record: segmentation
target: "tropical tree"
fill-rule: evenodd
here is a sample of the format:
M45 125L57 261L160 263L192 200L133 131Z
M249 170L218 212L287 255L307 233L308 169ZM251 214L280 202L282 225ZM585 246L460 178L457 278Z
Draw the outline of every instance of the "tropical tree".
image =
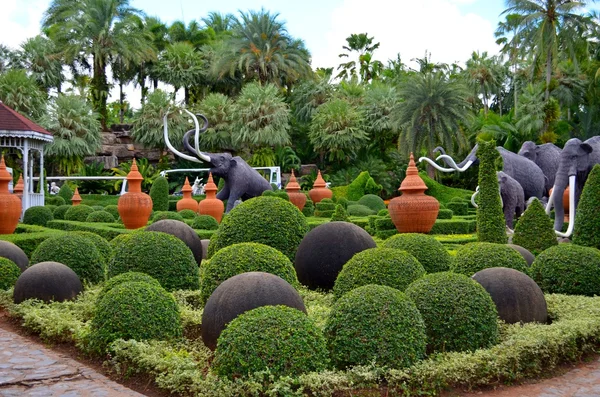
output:
M168 35L170 43L172 44L180 42L185 42L191 44L195 49L199 49L204 45L215 39L215 34L213 30L202 28L198 21L193 20L188 23L188 27L181 21L176 21L172 23L168 30Z
M200 82L204 73L202 56L199 52L195 50L192 44L182 41L169 45L164 52L160 55L157 63L154 68L155 75L162 81L174 86L173 98L182 86L185 92L185 104L189 103L189 90L191 86Z
M161 54L169 43L168 40L168 27L158 18L145 16L143 20L143 28L148 36L156 53L157 54ZM156 59L147 59L146 61L139 63L139 69L137 75L136 82L140 87L142 92L141 99L141 103L143 104L148 93L148 89L146 86L146 80L148 77L152 80L153 88L158 89L158 77L153 72L154 66L156 63Z
M531 140L536 141L542 133L544 126L544 119L545 115L544 110L544 89L541 85L528 84L520 97L519 111L520 117L515 126L526 136Z
M366 119L366 129L369 134L371 141L377 143L379 150L383 152L396 141L399 133L397 126L393 121L393 114L400 101L398 91L394 86L374 83L366 90L363 103L361 107Z
M313 79L304 80L295 86L289 98L293 114L297 120L303 123L310 122L317 108L331 98L334 92L334 87L329 83L328 78L317 77Z
M338 55L341 58L350 59L354 53L358 53L358 60L350 60L339 65L337 69L340 70L336 78L346 79L359 76L363 82L368 83L371 79L375 78L380 74L384 67L380 61L376 61L372 59L373 53L380 45L380 43L373 43L374 37L368 37L368 33L361 33L359 34L352 34L346 38L347 44L343 48L346 52Z
M517 14L507 14L504 21L499 22L495 35L497 38L496 43L502 45L501 54L508 55L512 68L512 87L514 104L513 107L515 118L517 115L518 97L517 80L518 72L522 37L518 34L521 16Z
M556 80L556 86L552 91L551 95L557 99L562 107L567 110L567 120L571 121L572 112L579 104L583 102L587 86L587 77L584 73L579 72L574 63L569 61L566 61L559 64L554 75L554 79Z
M6 46L2 44L0 44L0 73L3 73L9 70L11 61L13 58L13 51L12 51Z
M503 79L502 81L503 74L501 60L496 57L489 57L487 52L480 53L476 51L472 53L471 58L466 63L466 68L463 72L469 84L474 86L477 94L481 96L483 104L484 115L488 113L490 100L493 95L498 95L502 88Z
M50 89L55 88L60 94L62 84L65 80L62 69L63 65L62 61L56 54L56 48L54 43L46 37L40 35L27 39L21 46L20 50L16 51L15 56L14 64L20 68L25 69L37 82L40 87L47 93Z
M208 16L201 19L204 24L208 28L212 29L218 37L223 37L231 34L232 29L234 25L235 17L231 14L223 14L216 12L209 12Z
M34 78L27 75L24 69L12 69L0 75L0 101L18 112L35 121L39 121L46 110L46 96L41 90Z
M198 107L199 111L208 119L208 128L200 137L202 147L207 151L216 152L225 150L232 151L237 147L233 144L232 131L232 111L233 101L225 95L218 93L211 93L204 98Z

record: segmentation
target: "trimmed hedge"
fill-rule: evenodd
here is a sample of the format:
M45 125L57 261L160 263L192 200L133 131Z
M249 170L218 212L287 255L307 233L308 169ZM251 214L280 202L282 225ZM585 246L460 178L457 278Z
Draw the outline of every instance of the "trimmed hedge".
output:
M183 219L194 219L197 217L197 213L192 210L188 209L184 209L178 212Z
M348 215L344 207L340 204L336 205L335 210L331 218L332 221L343 221L348 222L349 220Z
M375 233L374 237L381 238L379 239L385 240L399 233L398 232L396 229L390 229L388 230L377 230Z
M68 210L73 206L70 205L62 205L58 207L53 211L53 216L54 220L64 220L65 215Z
M168 180L164 177L160 177L156 178L152 184L149 194L152 200L153 204L153 211L169 211L169 187Z
M359 205L364 205L374 211L377 212L387 209L383 199L377 195L371 194L366 194L359 199L358 202Z
M506 244L508 240L505 229L505 220L502 209L502 204L499 192L499 186L496 173L496 162L501 158L494 141L488 142L480 140L477 152L477 156L480 162L479 169L479 205L477 209L477 231L478 241L483 242ZM447 204L448 208L453 209L449 204Z
M596 164L593 168L588 177L583 189L577 208L574 227L573 243L585 246L594 247L600 249L600 202L598 199L600 196L600 165Z
M397 230L390 216L387 217L383 217L375 220L375 227L376 231L393 230Z
M116 205L106 205L108 206L104 207L104 211L109 212L114 218L116 220L120 218L120 215L118 211L118 206Z
M113 251L112 247L108 241L104 238L96 233L85 231L75 231L68 234L81 236L87 239L94 244L100 254L104 260L106 267L113 256Z
M450 202L446 204L446 206L447 210L451 210L455 215L461 216L468 215L468 203L461 201L457 201L459 202Z
M21 273L20 268L12 261L4 257L0 257L0 290L8 290L14 286Z
M297 376L302 373L314 371L321 371L327 368L328 360L326 344L323 334L313 321L300 311L286 306L263 306L244 313L233 320L221 334L219 338L212 368L218 375L230 378L247 377L253 373L266 370L276 378L283 376Z
M307 200L305 205L302 210L302 214L306 217L312 217L314 214L314 204L307 196Z
M384 248L391 248L405 251L414 256L424 268L427 273L432 273L445 271L449 270L452 260L448 252L441 243L431 236L417 233L404 233L390 237L383 245Z
M64 215L64 220L71 221L86 222L88 216L94 212L93 208L86 205L80 204L76 206L72 206L68 209Z
M367 216L374 215L377 213L368 207L363 205L357 204L352 204L347 206L347 211L350 216L357 216L362 217Z
M536 197L530 204L518 221L515 227L512 242L530 251L532 254L537 255L548 248L558 244L552 219L546 215L544 207Z
M0 240L8 241L16 245L24 251L26 255L30 258L33 253L40 244L47 239L54 237L64 232L61 231L53 230L47 229L41 231L13 234L7 235L0 235Z
M389 216L389 210L387 209L383 209L377 212L377 216L382 216L386 217Z
M499 267L511 268L526 273L528 272L527 262L516 250L504 244L500 244L480 242L467 243L458 250L451 265L451 269L453 272L471 276L480 271L488 268Z
M448 209L440 209L438 212L437 219L452 219L452 218L454 214L452 210Z
M97 297L97 301L100 301L104 295L117 286L122 284L122 283L141 282L148 284L153 285L157 287L162 288L160 284L156 279L145 273L139 272L126 272L111 278L106 281Z
M289 201L289 195L283 190L267 190L262 193L263 196L267 196L276 197L284 200Z
M43 206L35 206L27 209L23 216L23 223L30 225L46 226L48 221L52 221L54 218L51 209Z
M104 206L100 205L94 205L92 206L91 206L94 210L95 211L104 211Z
M58 207L58 206L65 205L66 203L65 199L63 197L56 195L45 195L44 202L45 205L54 205Z
M194 229L210 230L214 230L218 229L219 225L215 218L209 215L199 215L194 218L190 226Z
M111 223L115 222L115 219L109 212L101 210L103 211L96 211L92 213L87 217L86 222L91 223Z
M157 222L161 220L169 219L173 220L184 221L184 219L178 212L166 211L158 211L153 214L151 219L153 223Z
M470 234L476 232L477 222L476 220L462 219L454 217L453 219L437 219L435 223L430 232L430 234Z
M335 205L333 201L330 199L326 198L315 204L316 208L314 212L314 216L319 217L331 218L335 210Z
M58 194L56 195L60 197L65 201L65 204L71 205L72 203L71 199L72 199L74 193L72 189L70 188L66 182L60 187Z
M125 229L120 225L115 223L113 224L109 224L89 223L55 220L48 223L47 227L54 229L57 229L65 231L87 231L95 233L103 237L108 240L112 240L119 235L132 233L132 230Z

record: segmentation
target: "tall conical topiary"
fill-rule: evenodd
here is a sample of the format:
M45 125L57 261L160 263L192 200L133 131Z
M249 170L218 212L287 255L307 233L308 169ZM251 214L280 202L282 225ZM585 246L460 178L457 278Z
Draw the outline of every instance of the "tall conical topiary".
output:
M57 195L63 198L64 199L66 204L72 204L71 200L74 194L72 190L68 185L66 182L61 186Z
M574 230L573 243L585 246L594 247L600 249L600 165L596 164L589 175L582 192L576 211Z
M528 250L535 255L537 255L548 248L558 244L554 230L553 221L546 214L543 206L538 199L534 199L530 204L515 226L513 238L512 242Z
M153 204L153 211L169 211L169 187L168 182L166 178L161 176L156 179L153 183L150 190L150 196L152 200Z
M477 153L480 162L479 171L479 206L477 210L477 233L478 241L483 242L506 244L507 240L505 229L505 220L503 215L502 206L496 172L496 162L500 156L495 147L495 141L488 142L480 141Z
M337 204L335 208L334 214L332 216L331 221L343 221L348 222L349 220L348 215L344 207L340 204Z

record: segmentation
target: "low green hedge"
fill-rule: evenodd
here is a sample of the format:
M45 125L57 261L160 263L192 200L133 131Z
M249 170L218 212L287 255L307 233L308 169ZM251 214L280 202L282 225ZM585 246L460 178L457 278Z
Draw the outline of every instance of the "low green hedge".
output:
M90 206L94 206L99 205L105 207L109 205L117 205L119 200L120 196L114 195L89 194L81 195L82 199L81 205L82 204Z
M53 214L54 220L64 220L65 215L68 210L73 206L69 205L66 205L66 204L60 206L53 210Z
M454 214L452 210L450 209L440 209L437 216L437 219L452 219L452 218Z
M120 218L120 215L118 211L118 206L116 205L109 205L105 207L104 206L104 211L109 212L114 218L116 220Z
M58 235L64 233L63 231L41 228L44 230L38 231L5 235L0 235L0 240L8 241L16 245L24 251L30 259L32 254L41 243L47 239Z
M156 211L152 216L152 223L159 222L157 221L169 219L172 220L177 220L182 222L185 220L184 219L180 214L176 212L166 211Z
M364 205L376 212L378 212L387 209L383 199L376 195L372 194L368 194L361 197L358 201L358 205Z
M177 212L180 214L182 218L187 219L193 219L197 217L198 216L196 212L192 210L188 209L184 209L180 211Z
M476 232L476 220L470 220L458 219L454 218L449 220L445 219L438 219L435 223L430 232L430 234L470 234Z
M44 204L47 205L54 205L58 206L65 205L66 203L65 199L63 197L56 195L46 195L44 200Z
M454 214L459 216L468 215L468 203L461 201L453 201L455 202L450 202L446 204L446 209L451 210Z
M369 223L368 219L362 218L350 218L349 222L354 224L362 228L362 229L366 229Z
M382 217L382 218L375 220L375 227L376 231L391 230L396 230L396 227L390 217Z
M190 225L193 229L210 230L214 230L218 229L219 224L215 218L209 215L197 215L192 221Z
M47 227L65 231L87 231L95 233L103 237L108 240L111 240L121 234L127 234L132 232L132 230L125 229L116 224L88 223L82 222L54 220L47 223Z

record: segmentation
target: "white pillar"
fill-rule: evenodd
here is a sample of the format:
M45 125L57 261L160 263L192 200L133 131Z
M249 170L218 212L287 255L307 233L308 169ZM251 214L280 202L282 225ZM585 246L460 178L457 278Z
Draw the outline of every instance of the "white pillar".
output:
M25 139L23 143L23 147L22 151L23 155L23 182L24 184L22 206L23 213L29 206L29 185L30 183L28 175L28 171L29 167L28 168L29 158L29 142Z
M40 151L39 149L40 159L40 169L39 184L42 200L44 200L46 189L44 177L44 162L43 149L41 149Z

